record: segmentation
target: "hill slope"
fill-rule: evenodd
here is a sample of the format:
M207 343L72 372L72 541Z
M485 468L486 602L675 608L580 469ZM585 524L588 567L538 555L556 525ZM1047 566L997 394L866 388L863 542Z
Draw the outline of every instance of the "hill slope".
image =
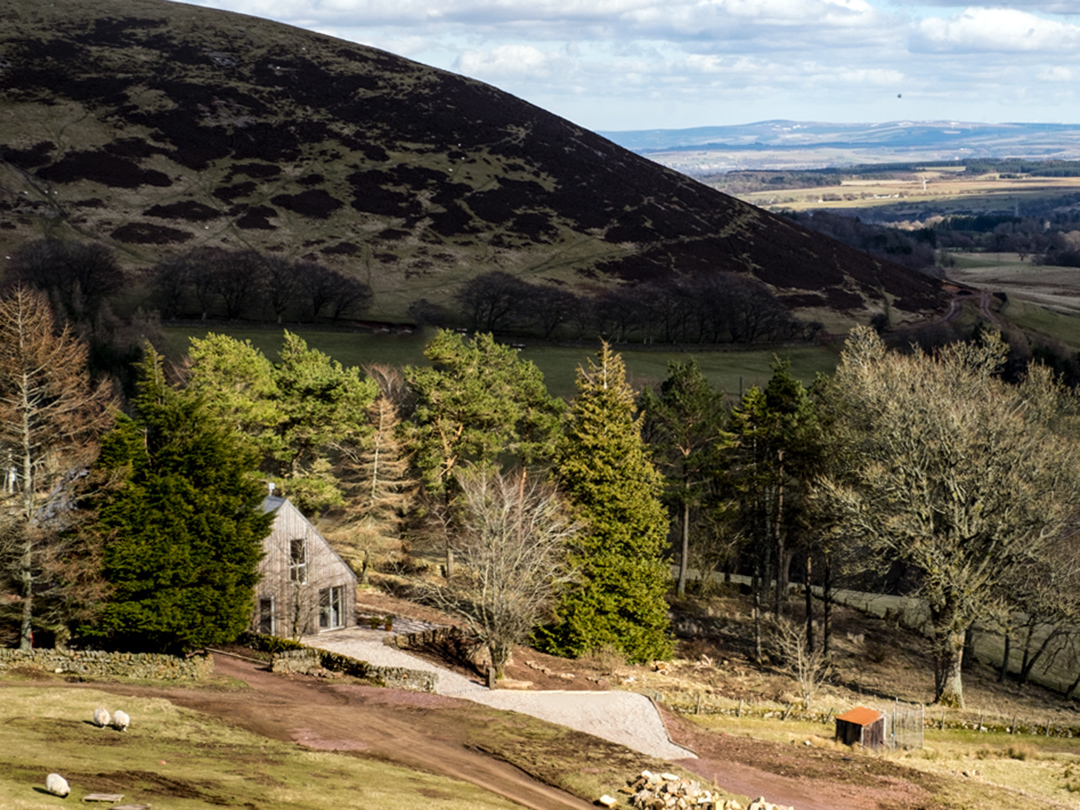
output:
M115 248L135 267L199 246L246 247L316 260L357 275L375 289L375 313L398 318L416 298L443 299L476 273L497 270L586 292L622 281L731 271L753 274L797 308L842 311L860 319L889 305L904 320L945 307L937 282L873 259L701 185L490 86L426 67L384 52L258 19L157 0L0 0L0 219L0 248L8 251L26 239L49 233L98 240Z

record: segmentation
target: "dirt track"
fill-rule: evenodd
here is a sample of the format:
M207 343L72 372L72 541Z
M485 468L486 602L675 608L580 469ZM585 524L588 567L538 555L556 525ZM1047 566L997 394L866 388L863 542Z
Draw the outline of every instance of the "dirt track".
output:
M257 665L224 656L215 656L215 672L249 683L252 689L236 691L149 687L96 683L91 686L118 694L164 697L176 704L220 718L263 736L325 750L352 751L394 763L467 781L521 805L536 810L584 809L593 805L534 779L515 767L471 747L463 732L460 712L470 710L471 703L454 698L272 674ZM753 797L764 795L770 801L802 810L868 810L934 806L924 776L883 760L854 760L829 752L765 743L740 736L707 734L681 718L664 713L672 739L697 751L700 758L680 760L678 764L729 791Z
M582 810L592 805L536 780L515 767L469 748L454 732L453 709L468 704L453 698L329 682L303 677L284 677L269 673L258 665L219 655L214 658L215 673L247 682L253 689L234 692L212 690L139 687L116 684L93 684L97 688L119 694L164 697L175 704L219 717L255 733L278 740L293 741L309 747L341 751L363 751L367 755L398 764L467 781L528 808L539 810ZM434 708L450 710L450 714L423 711Z

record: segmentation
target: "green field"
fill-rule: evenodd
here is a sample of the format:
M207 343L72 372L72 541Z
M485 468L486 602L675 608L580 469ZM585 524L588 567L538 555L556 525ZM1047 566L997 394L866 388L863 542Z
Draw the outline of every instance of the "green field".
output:
M666 378L668 361L695 358L711 383L734 397L752 386L766 384L771 374L770 364L775 356L790 361L793 373L808 385L819 372L831 374L839 358L839 347L825 347L801 344L768 349L693 351L662 350L648 351L619 348L627 367L628 376L635 388L657 384ZM423 348L433 334L394 335L301 329L296 330L312 347L321 350L346 365L355 366L377 363L400 365L424 363ZM551 394L567 398L574 394L576 369L596 351L586 346L527 346L521 352L522 357L535 363L543 373ZM183 357L191 337L202 337L211 332L225 333L237 339L248 340L273 360L282 344L282 331L278 328L259 328L205 327L194 325L163 328L166 341L163 352L175 361Z
M116 705L116 697L97 690L44 687L0 690L0 742L6 766L0 774L1 805L10 810L43 810L60 806L64 801L44 792L45 778L51 770L65 775L73 790L66 803L78 803L86 793L124 794L126 801L151 801L153 806L181 810L219 806L285 810L289 808L381 808L403 810L419 807L459 810L509 808L516 805L468 783L345 754L303 750L297 746L261 737L159 698L124 698L124 704L135 722L125 735L98 729L88 721L97 705Z

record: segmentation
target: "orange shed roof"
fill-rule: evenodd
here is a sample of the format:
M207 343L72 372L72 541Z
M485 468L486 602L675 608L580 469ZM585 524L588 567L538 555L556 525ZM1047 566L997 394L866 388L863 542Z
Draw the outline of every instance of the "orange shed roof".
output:
M835 719L863 726L870 725L883 717L883 713L875 710L864 707L857 707L837 717Z

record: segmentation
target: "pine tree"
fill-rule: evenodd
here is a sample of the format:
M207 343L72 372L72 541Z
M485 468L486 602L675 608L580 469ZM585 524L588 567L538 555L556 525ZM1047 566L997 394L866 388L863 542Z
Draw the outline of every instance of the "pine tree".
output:
M787 598L788 569L793 553L789 539L802 515L806 479L816 471L816 463L821 451L821 433L814 404L803 384L789 373L789 362L774 359L773 374L764 390L752 386L731 415L731 428L737 440L732 472L745 528L754 545L754 577L755 655L761 660L761 608L775 575L774 612L779 615Z
M404 372L416 398L416 407L409 424L408 435L431 507L432 524L439 526L446 553L445 573L449 579L454 575L453 549L446 534L451 518L450 504L456 492L455 473L466 461L488 466L508 458L527 464L549 458L563 403L547 394L542 374L533 363L522 360L514 349L497 343L491 334L480 334L469 340L454 332L443 330L424 349L432 367L408 367Z
M134 405L135 418L123 418L103 440L99 465L122 480L119 486L103 492L98 505L98 530L105 538L104 573L114 590L97 625L83 631L102 638L114 646L127 649L188 651L208 644L229 642L246 628L251 616L262 540L269 531L271 518L258 510L264 491L254 472L257 458L248 445L239 441L229 427L212 415L198 397L171 388L164 380L160 357L149 347Z
M722 429L727 416L722 393L713 389L695 361L684 362L672 361L668 365L669 376L661 385L658 394L647 388L642 395L642 408L645 413L645 427L653 457L666 478L668 499L678 507L680 515L681 546L677 584L677 596L685 597L691 542L691 512L704 501L710 480L716 475L723 450L731 444L731 436Z
M633 392L626 381L623 360L604 343L596 361L578 369L577 395L570 406L564 440L555 465L562 491L566 493L586 530L572 543L571 562L577 574L576 583L563 593L557 611L557 623L537 631L537 643L551 653L575 656L604 647L615 647L632 662L671 657L665 596L670 578L663 552L666 545L668 518L660 499L664 482L649 460L641 435L641 420L636 416Z
M193 340L188 388L204 397L210 410L231 425L257 449L263 469L283 484L285 493L306 513L315 513L344 505L344 496L333 473L334 462L343 451L350 452L363 445L369 434L366 412L377 394L377 386L354 367L345 367L322 352L308 347L303 339L286 331L279 363L274 364L248 342L213 334L202 340Z

